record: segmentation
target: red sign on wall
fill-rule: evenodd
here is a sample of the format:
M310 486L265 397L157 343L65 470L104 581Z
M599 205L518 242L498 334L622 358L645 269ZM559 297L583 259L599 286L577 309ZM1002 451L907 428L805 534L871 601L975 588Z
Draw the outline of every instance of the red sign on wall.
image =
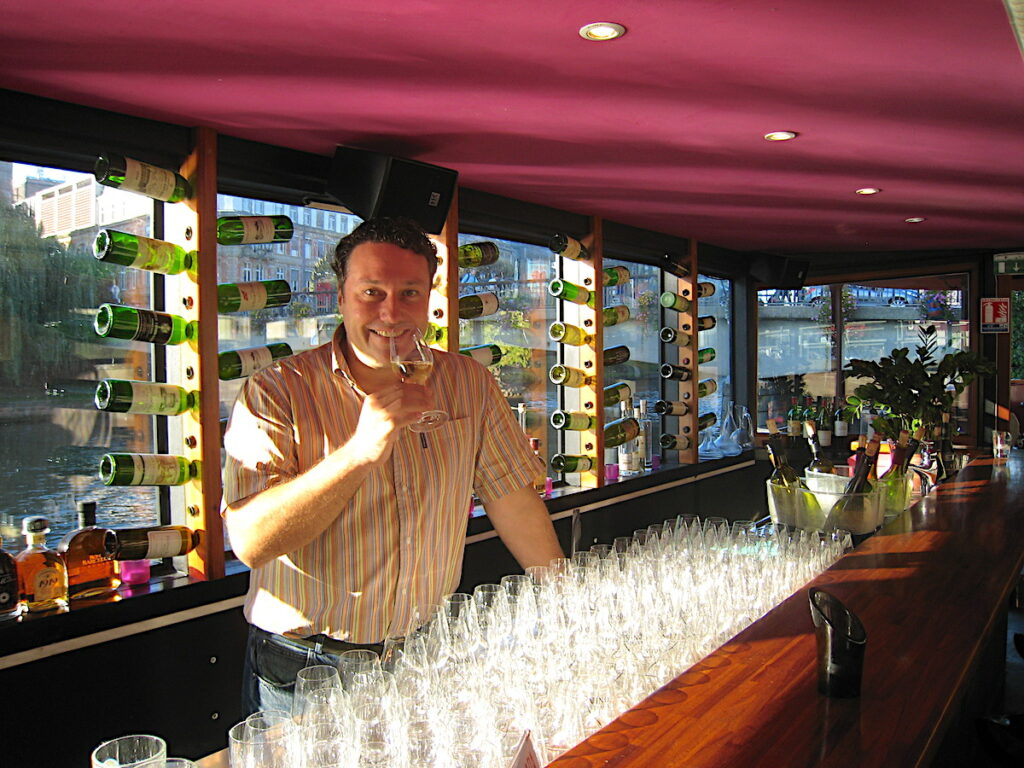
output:
M1010 309L1009 298L981 298L981 333L1009 333Z

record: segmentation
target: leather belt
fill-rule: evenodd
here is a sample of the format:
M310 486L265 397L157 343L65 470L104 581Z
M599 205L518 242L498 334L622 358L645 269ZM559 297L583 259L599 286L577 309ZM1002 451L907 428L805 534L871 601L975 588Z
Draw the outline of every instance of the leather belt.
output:
M299 647L312 650L317 653L328 653L336 655L352 650L371 650L379 655L383 653L383 643L369 644L356 644L336 639L324 634L320 634L304 637L290 633L278 634L269 632L258 627L254 627L258 632L267 636L280 638Z

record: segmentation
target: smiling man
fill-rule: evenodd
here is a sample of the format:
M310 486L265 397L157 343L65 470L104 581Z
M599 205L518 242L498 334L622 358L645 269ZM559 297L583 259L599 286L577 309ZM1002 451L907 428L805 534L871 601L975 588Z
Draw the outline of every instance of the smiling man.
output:
M463 355L435 352L432 374L426 386L402 382L392 370L389 350L393 338L403 353L413 347L412 332L427 327L429 294L437 262L435 248L415 222L403 219L370 219L340 241L331 264L338 277L338 304L344 320L330 343L286 359L250 377L237 399L225 438L224 517L235 554L253 569L244 613L250 624L242 705L246 712L269 708L289 709L296 672L309 664L333 663L342 651L377 646L388 637L399 637L416 627L460 580L468 501L475 491L499 535L523 568L563 556L546 510L530 484L541 468L488 370ZM450 418L431 433L414 433L407 427L435 406Z

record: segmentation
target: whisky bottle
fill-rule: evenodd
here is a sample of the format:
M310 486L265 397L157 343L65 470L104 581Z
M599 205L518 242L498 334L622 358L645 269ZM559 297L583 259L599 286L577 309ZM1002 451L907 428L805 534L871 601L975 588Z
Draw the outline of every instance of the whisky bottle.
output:
M699 416L697 423L697 427L698 431L702 431L716 424L718 420L717 415L713 411Z
M197 337L197 325L195 321L187 321L179 316L155 311L113 304L105 303L98 308L94 323L95 332L101 337L140 341L157 344L175 345Z
M716 291L716 287L713 283L707 282L700 282L697 284L696 293L698 299L712 297Z
M280 359L292 355L293 351L289 344L282 342L276 342L269 345L224 352L218 354L218 373L219 379L224 381L236 379L248 376Z
M250 311L287 305L291 301L292 295L291 288L286 280L277 280L218 284L217 291L218 313L225 313Z
M660 338L662 342L681 347L689 347L692 342L692 336L688 333L668 327L663 327L660 332Z
M572 412L558 409L554 411L549 419L552 427L558 430L565 431L586 431L594 429L596 422L596 418L585 412L580 412L576 411Z
M560 473L580 473L590 471L593 467L593 461L592 457L585 455L556 454L551 457L550 465L553 470Z
M490 366L495 364L501 360L503 353L501 347L495 344L481 345L463 348L459 350L460 354L464 355L473 359L485 366Z
M198 393L172 384L114 379L102 379L95 388L94 406L101 411L158 415L177 415L199 407Z
M668 401L660 400L655 403L654 409L656 413L665 416L684 416L690 413L690 408L687 403L679 401Z
M95 179L101 184L126 191L135 192L154 199L172 203L178 202L190 196L191 192L190 187L186 179L176 172L119 155L105 154L97 158L94 168Z
M554 341L564 344L574 346L582 346L591 344L593 340L593 336L577 326L561 322L554 322L549 327L549 338Z
M631 276L628 268L621 266L607 267L603 269L602 276L602 285L605 287L620 285L629 280Z
M604 427L604 444L606 449L616 447L636 438L639 432L640 428L639 424L635 418L631 417L625 417L609 423Z
M692 441L690 437L683 435L662 434L660 438L660 444L663 450L674 450L681 451L688 450L692 445Z
M68 587L67 570L59 553L47 547L45 543L45 536L50 530L46 517L30 516L23 519L23 532L28 546L15 557L18 573L19 595L23 608L28 612L39 612L66 608L68 604Z
M696 327L698 331L703 331L710 330L716 327L717 321L715 317L710 315L706 316L701 316L696 319Z
M565 258L573 260L586 260L590 258L589 250L582 243L568 235L560 233L556 233L549 239L548 246L551 251Z
M236 245L286 242L292 238L294 231L293 223L288 216L276 215L272 216L236 216L218 217L216 236L217 242L222 245Z
M714 394L717 390L717 380L709 378L700 381L697 386L697 397L702 398Z
M559 299L582 305L594 306L594 298L592 292L586 288L558 278L551 280L548 286L549 294Z
M660 374L664 379L682 381L687 381L692 377L692 373L689 368L675 365L669 363L661 364L660 370Z
M716 356L716 351L713 347L709 347L698 350L697 357L698 364L703 364L715 360Z
M624 305L615 305L617 306L607 307L602 310L602 317L604 325L607 327L619 324L625 322L630 319L630 310Z
M94 255L96 259L112 264L170 275L176 275L194 266L195 252L186 252L184 248L172 243L109 229L101 229L94 242Z
M498 311L500 304L497 296L493 291L459 297L459 319L473 319L493 315Z
M3 550L3 541L0 537L0 622L18 617L21 613L22 607L20 599L17 568L14 556Z
M559 364L555 364L549 371L549 378L551 382L557 385L579 388L593 384L594 377L581 369L571 367Z
M500 252L496 243L489 241L485 241L458 246L458 267L463 268L472 268L489 265L498 261Z
M603 350L603 364L606 366L616 365L626 362L630 359L630 351L628 347L624 345L614 347Z
M120 584L114 561L105 551L105 539L109 530L96 526L96 502L79 502L78 507L78 518L79 528L66 534L58 545L57 551L63 556L67 569L70 600L101 597L113 593Z
M184 526L170 525L152 527L119 529L111 529L106 532L104 549L107 555L117 561L134 560L147 560L185 555L192 551L199 544L199 533Z
M180 456L160 454L126 453L108 453L101 456L99 473L100 479L107 486L158 486L181 485L199 475L199 463Z
M676 293L670 291L666 291L661 294L660 301L662 307L682 312L690 311L691 303L690 299Z
M617 382L603 388L603 403L604 407L611 407L620 402L624 402L629 401L633 394L631 386L625 382Z

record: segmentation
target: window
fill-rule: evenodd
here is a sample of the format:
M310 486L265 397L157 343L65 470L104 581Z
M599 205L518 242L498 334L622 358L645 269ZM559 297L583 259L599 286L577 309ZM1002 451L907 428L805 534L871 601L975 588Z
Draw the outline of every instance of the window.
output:
M700 413L714 413L718 416L717 429L724 423L727 411L733 404L734 399L732 377L732 284L730 280L700 274L697 280L715 285L715 293L711 296L698 301L699 316L710 316L715 318L715 327L698 333L698 349L713 349L715 353L714 359L698 366L699 379L703 380L710 378L716 380L717 388L715 393L700 400Z

